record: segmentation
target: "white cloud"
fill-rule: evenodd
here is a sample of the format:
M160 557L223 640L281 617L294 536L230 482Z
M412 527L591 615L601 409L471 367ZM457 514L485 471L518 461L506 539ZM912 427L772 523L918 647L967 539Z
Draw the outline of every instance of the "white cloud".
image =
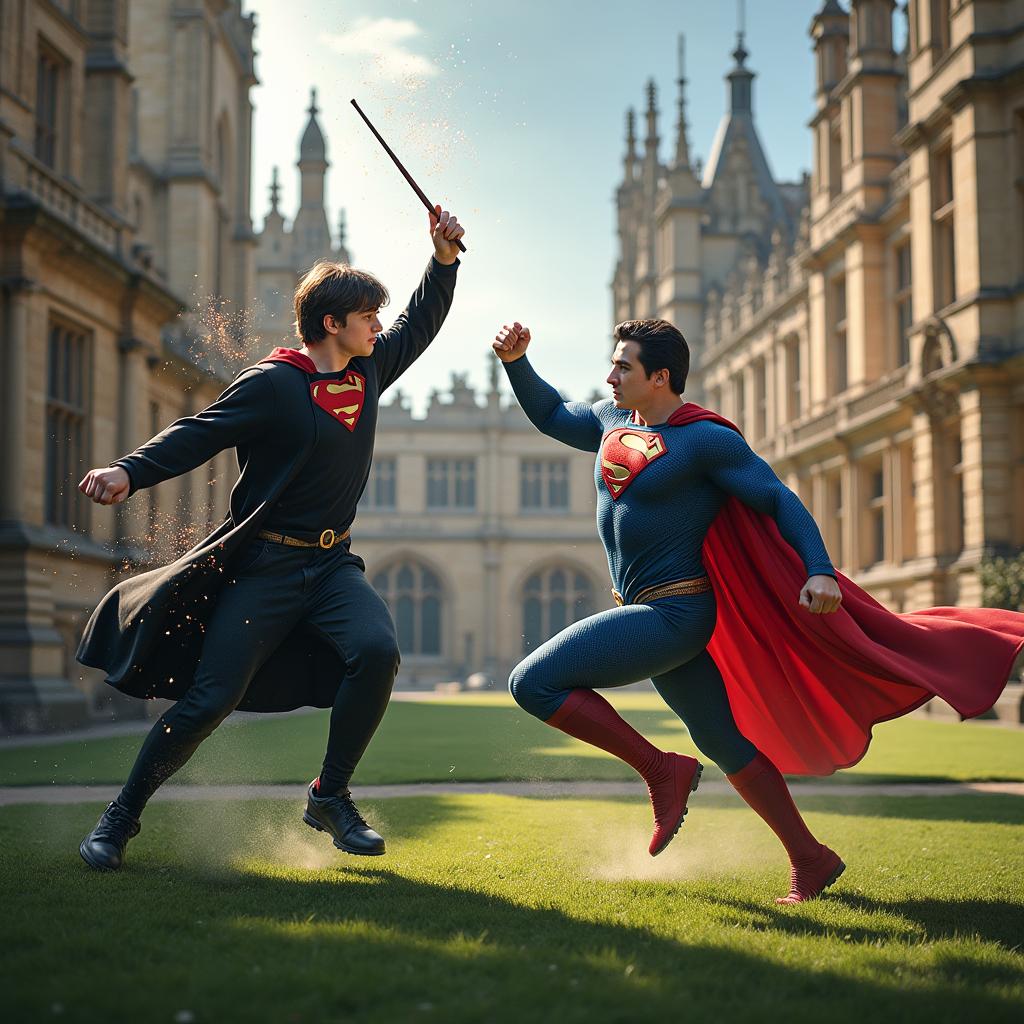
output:
M408 45L422 34L422 30L412 19L372 18L363 16L358 18L342 32L321 34L321 41L337 54L363 62L372 62L381 73L402 79L434 77L440 73L440 68L426 57L411 50Z

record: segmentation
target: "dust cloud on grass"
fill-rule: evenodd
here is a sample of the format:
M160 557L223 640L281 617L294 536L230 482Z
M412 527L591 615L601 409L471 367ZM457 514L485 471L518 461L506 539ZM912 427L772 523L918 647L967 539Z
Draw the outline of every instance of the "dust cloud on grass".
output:
M267 867L321 871L345 866L346 855L336 849L327 834L313 830L302 821L305 796L302 786L296 786L296 801L207 801L176 804L166 827L174 831L176 859L187 862L211 875L245 873L259 874Z
M655 858L647 852L653 829L653 817L649 805L639 794L634 805L617 801L621 828L609 829L607 816L602 814L603 828L584 830L587 837L581 869L588 877L602 881L691 882L735 877L777 867L780 884L788 879L789 864L784 851L752 813L743 808L700 807L699 792L690 803L686 820L668 847ZM586 813L578 805L573 811L574 818Z

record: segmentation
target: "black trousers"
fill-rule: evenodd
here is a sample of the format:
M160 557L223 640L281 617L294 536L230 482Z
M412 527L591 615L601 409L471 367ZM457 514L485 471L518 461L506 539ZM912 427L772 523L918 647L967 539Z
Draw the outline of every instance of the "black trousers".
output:
M367 582L360 560L351 554L346 541L329 550L296 548L260 540L247 545L230 568L231 578L225 582L209 621L194 681L184 697L154 723L118 800L137 816L156 789L187 762L199 745L239 704L256 672L296 626L313 632L334 647L346 666L331 713L329 737L320 778L321 794L344 791L386 708L400 661L394 625L386 604Z

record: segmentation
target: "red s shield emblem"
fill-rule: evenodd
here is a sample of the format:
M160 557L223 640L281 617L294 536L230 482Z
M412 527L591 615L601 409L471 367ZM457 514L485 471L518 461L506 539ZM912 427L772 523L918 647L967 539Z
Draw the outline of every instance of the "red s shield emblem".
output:
M641 472L656 459L668 451L660 434L635 431L628 428L618 428L607 434L603 441L601 451L601 475L613 499L617 499Z
M363 407L365 395L365 378L354 371L349 371L340 382L330 381L318 381L311 384L311 395L316 404L338 420L350 431L354 431Z

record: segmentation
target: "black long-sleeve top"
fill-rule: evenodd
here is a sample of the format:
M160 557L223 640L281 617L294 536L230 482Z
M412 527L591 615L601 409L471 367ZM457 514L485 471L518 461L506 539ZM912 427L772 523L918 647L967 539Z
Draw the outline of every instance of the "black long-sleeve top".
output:
M236 447L241 472L231 496L231 514L238 523L275 495L279 495L263 520L263 527L314 541L326 527L341 532L349 527L368 476L373 450L379 396L423 353L441 327L453 300L458 264L444 265L433 258L406 309L379 339L371 356L353 358L344 371L334 374L309 373L288 363L263 362L241 373L214 403L195 415L179 419L134 452L114 462L129 473L132 492L193 470L227 447ZM322 390L328 385L344 386L343 401L335 407ZM297 472L288 472L300 452L311 451ZM294 374L304 377L302 387L296 390ZM342 407L350 412L331 412Z

